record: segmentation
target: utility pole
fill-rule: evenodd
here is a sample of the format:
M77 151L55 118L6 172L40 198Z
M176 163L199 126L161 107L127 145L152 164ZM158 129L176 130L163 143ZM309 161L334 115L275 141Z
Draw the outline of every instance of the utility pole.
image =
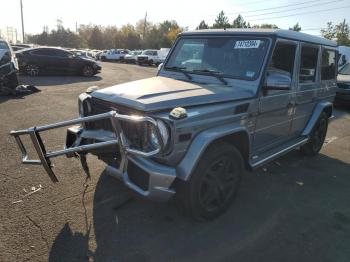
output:
M143 34L143 38L145 39L146 29L147 17L147 13L146 11L144 22Z
M22 41L24 44L25 40L25 34L24 27L23 12L23 7L22 0L20 0L21 15L22 29Z

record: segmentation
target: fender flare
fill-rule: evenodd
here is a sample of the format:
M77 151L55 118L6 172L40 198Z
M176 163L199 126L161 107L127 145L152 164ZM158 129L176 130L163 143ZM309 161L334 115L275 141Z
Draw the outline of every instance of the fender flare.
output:
M331 102L325 101L317 104L314 109L312 115L309 120L307 124L302 133L303 136L309 136L314 126L322 113L323 112L327 109L330 109L330 112L329 117L331 117L333 109L333 105Z
M184 157L181 161L176 168L177 177L182 180L186 181L190 179L192 172L208 146L214 141L220 138L240 132L243 132L247 134L249 146L249 152L251 147L251 143L249 133L246 127L242 126L238 124L232 124L228 125L217 127L205 130L197 135L193 140L188 149Z

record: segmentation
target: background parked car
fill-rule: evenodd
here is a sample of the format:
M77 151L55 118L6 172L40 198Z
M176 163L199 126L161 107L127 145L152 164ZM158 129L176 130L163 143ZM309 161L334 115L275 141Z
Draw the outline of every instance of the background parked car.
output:
M350 63L348 62L339 70L337 78L337 83L338 89L337 87L336 93L335 102L339 104L350 105Z
M72 53L59 48L41 47L39 48L34 48L22 50L17 52L16 54L19 64L20 71L22 71L31 76L36 76L43 73L66 74L78 74L86 76L92 76L96 74L101 70L101 66L95 61L91 59L88 59L77 56Z
M70 52L74 54L79 57L89 59L94 59L94 58L91 54L90 52L83 50L71 50Z
M135 51L131 51L130 53L125 55L124 60L127 63L136 63L137 61L137 56L141 54L142 52L141 50L137 51L136 49Z
M4 40L0 40L0 94L4 94L13 93L18 84L18 80L17 76L18 66L16 58L10 45Z
M101 60L104 61L119 61L124 60L125 55L129 53L130 51L126 49L112 49L101 55Z
M339 70L346 64L350 62L350 47L346 46L338 46L339 57L338 62L338 68Z
M142 54L137 56L137 62L139 65L143 65L147 64L150 65L154 65L152 64L158 65L163 62L165 58L161 53L159 50L155 50L149 49L147 50L145 50L141 53Z

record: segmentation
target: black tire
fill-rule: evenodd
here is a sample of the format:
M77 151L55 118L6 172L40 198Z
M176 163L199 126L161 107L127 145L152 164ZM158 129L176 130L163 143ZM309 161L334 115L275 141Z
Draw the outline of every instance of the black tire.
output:
M151 66L153 65L153 60L149 60L148 64Z
M200 221L210 220L217 217L228 209L236 194L239 187L244 166L243 158L240 152L233 146L229 144L220 142L212 145L206 150L192 174L190 179L186 182L178 181L177 188L177 200L183 210L194 219Z
M325 139L327 133L328 125L328 116L326 112L323 112L316 123L311 133L309 140L306 144L301 147L301 152L306 155L309 156L314 156L318 154L321 149Z
M106 57L105 56L101 56L100 60L102 61L106 61Z
M94 75L95 73L95 71L91 65L86 65L82 68L82 72L83 76L88 77L90 77Z
M38 76L40 74L40 70L39 66L38 66L34 64L29 64L25 67L25 71L27 75L32 76Z
M13 73L6 78L8 78L7 85L9 88L14 89L18 86L19 82L18 80L18 76L16 72Z

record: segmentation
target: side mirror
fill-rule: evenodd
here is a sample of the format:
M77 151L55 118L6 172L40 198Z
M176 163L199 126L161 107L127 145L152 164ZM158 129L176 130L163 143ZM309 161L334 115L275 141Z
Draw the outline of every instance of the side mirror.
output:
M162 69L163 65L163 63L160 63L158 66L158 71L160 71Z
M269 70L268 69L263 88L265 91L270 90L290 90L291 88L291 77L290 73L285 71L279 70Z

